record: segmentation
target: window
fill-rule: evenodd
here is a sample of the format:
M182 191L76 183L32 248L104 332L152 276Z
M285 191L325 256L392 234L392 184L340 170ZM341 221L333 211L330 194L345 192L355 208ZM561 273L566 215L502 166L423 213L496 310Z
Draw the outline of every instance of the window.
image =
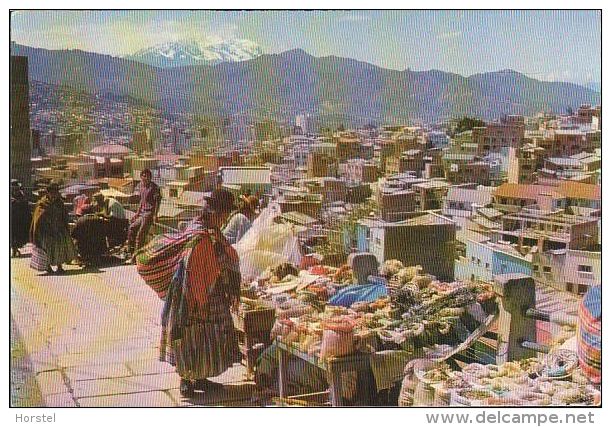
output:
M580 284L578 286L578 291L577 291L579 295L584 295L587 291L589 286Z
M533 266L533 271L539 271L539 266L535 264Z
M567 282L566 285L565 290L568 292L573 292L573 284L569 282Z
M550 273L551 271L551 267L549 266L545 266L544 265L543 270L546 273Z
M473 255L471 258L471 262L475 263L473 262L475 262L475 258Z
M592 266L586 265L579 265L578 267L578 271L580 272L584 272L591 273L592 271Z
M490 264L489 263L485 263L485 268L488 269L490 268Z
M177 198L178 196L178 190L176 189L169 189L169 194L170 198Z

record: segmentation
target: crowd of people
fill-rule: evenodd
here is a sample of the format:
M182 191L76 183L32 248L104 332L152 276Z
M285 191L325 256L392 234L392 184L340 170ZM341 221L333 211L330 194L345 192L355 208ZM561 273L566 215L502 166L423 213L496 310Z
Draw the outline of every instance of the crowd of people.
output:
M241 240L251 227L259 212L261 203L258 197L246 193L236 200L230 191L218 188L206 198L200 214L189 223L180 234L195 242L187 257L182 258L176 268L166 296L162 316L162 342L160 358L174 365L181 378L180 391L184 397L193 397L195 390L206 391L223 386L207 379L219 375L241 358L230 310L239 306L241 281L238 255L233 246ZM160 187L153 182L151 171L143 170L137 192L140 197L139 207L131 220L127 220L125 208L116 200L101 193L86 192L74 199L72 214L68 211L60 193L60 186L53 182L43 191L31 215L26 195L18 182L11 181L11 247L13 256L20 257L20 249L28 242L33 243L31 267L52 274L64 273L63 265L77 260L83 266L97 265L111 247L122 247L126 263L136 263L138 254L144 250L151 227L157 220L161 199Z

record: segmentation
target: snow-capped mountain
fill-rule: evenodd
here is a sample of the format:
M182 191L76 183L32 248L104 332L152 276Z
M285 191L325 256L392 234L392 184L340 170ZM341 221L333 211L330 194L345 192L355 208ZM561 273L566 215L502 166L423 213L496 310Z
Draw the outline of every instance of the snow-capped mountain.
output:
M212 65L224 62L237 62L256 58L264 53L261 47L253 41L242 39L238 39L206 44L201 44L195 41L168 42L146 48L125 57L127 59L133 60L155 66L165 68L177 67L191 65Z

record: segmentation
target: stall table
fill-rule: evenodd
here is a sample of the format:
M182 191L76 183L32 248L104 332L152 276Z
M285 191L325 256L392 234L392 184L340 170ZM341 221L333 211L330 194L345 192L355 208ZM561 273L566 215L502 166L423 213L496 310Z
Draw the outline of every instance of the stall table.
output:
M239 348L246 362L247 374L248 379L251 379L254 373L254 368L256 361L262 350L271 344L270 335L275 319L275 310L271 308L269 309L264 309L240 311L239 313L232 313L233 323L239 338Z
M357 353L342 357L332 357L322 362L318 356L310 355L299 350L293 346L285 343L277 338L276 343L278 351L279 367L279 394L280 400L289 399L295 396L286 396L286 376L287 356L295 356L316 367L320 368L325 372L329 386L330 402L333 407L338 407L343 405L342 392L342 373L370 370L370 353Z

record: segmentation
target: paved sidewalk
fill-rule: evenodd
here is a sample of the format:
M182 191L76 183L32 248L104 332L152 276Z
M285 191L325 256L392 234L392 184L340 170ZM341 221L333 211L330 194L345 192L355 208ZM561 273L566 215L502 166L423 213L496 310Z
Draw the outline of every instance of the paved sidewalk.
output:
M23 348L28 357L30 373L35 379L45 407L119 407L228 406L249 406L253 404L254 384L244 380L245 370L242 365L235 365L221 376L211 379L226 385L221 391L209 394L197 393L195 398L188 400L181 397L178 389L179 377L171 366L158 360L160 325L159 319L162 303L138 276L134 266L118 266L103 268L97 271L85 272L76 267L68 266L66 275L58 276L35 272L29 268L29 256L11 260L11 314ZM14 405L20 405L18 395ZM18 366L15 358L12 362L14 367Z

